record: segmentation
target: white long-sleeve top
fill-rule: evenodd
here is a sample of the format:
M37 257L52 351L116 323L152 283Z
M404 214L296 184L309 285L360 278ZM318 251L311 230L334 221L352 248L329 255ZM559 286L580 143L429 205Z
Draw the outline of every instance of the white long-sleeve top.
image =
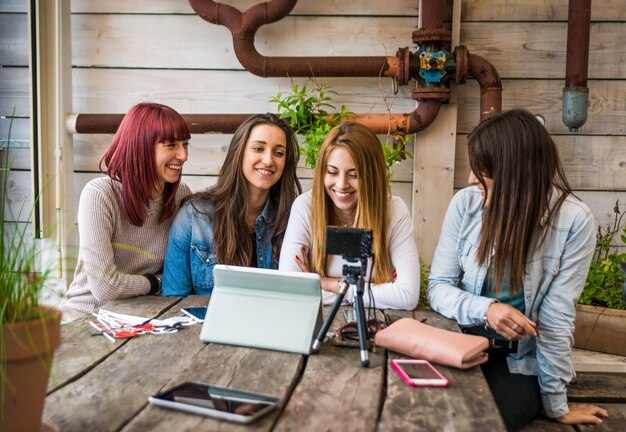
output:
M396 269L397 277L393 282L378 284L372 284L372 291L376 308L385 309L398 309L411 310L415 308L418 302L420 293L420 266L417 248L413 233L411 215L406 205L400 197L392 196L389 203L389 223L387 229L389 248L392 265ZM312 243L311 215L312 193L310 191L301 195L294 201L291 211L288 225L283 242L280 256L279 269L290 271L301 271L295 260L296 255L301 256L301 249L303 245L310 254ZM334 255L330 257L327 276L341 278L344 264L356 265L347 261L338 256ZM324 304L330 304L335 300L336 294L330 292L322 291ZM345 302L354 303L355 285L348 290L345 298ZM369 307L369 299L366 282L366 292L364 296L364 304Z
M73 281L68 290L67 298L61 305L64 315L64 321L74 319L83 314L96 311L102 305L112 300L147 294L150 290L149 280L142 274L159 274L162 269L168 235L173 219L159 223L158 221L163 204L162 197L151 201L146 211L146 218L143 226L139 227L131 224L126 218L121 193L121 183L106 177L100 177L88 182L81 194L78 211L79 249L77 265ZM187 185L180 183L176 196L177 206L183 198L191 193Z

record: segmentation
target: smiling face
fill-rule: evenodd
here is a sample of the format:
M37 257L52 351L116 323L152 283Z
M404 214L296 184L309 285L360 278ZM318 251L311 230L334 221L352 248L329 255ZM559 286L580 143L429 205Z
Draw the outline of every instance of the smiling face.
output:
M279 127L266 124L261 124L254 127L250 132L243 155L242 166L242 170L250 193L260 193L267 196L271 187L278 182L282 175L285 164L287 147L285 134Z
M336 147L328 154L326 170L324 177L324 185L326 193L333 202L335 212L345 221L352 221L354 218L358 201L358 179L354 161L349 152L345 149L340 147Z
M159 185L159 193L161 193L166 183L176 183L179 179L182 173L182 168L188 157L188 140L162 143L155 143L155 162Z
M482 194L485 198L485 207L489 207L491 201L493 189L493 181L490 177L483 176L483 179L486 185L487 191L485 195L485 188L480 182L478 178L471 170L468 181L470 185L476 186L483 191Z

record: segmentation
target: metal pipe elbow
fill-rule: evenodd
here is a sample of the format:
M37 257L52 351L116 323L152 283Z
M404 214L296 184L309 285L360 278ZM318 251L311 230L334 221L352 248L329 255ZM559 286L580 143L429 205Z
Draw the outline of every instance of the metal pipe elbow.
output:
M405 134L412 134L425 129L435 120L440 110L443 101L439 99L428 99L421 101L416 109L408 115L409 120Z
M498 72L494 66L488 61L482 57L474 54L469 54L468 63L468 71L471 76L478 81L481 89L480 114L481 121L493 116L502 113L502 83Z

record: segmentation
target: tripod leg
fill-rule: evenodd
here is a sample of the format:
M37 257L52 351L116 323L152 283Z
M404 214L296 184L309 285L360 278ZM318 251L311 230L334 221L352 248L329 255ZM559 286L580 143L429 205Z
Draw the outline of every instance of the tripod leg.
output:
M357 323L359 340L360 354L360 359L362 367L369 367L368 348L368 343L366 323L367 319L365 315L365 312L363 300L363 290L357 289L355 310L356 312Z
M321 327L317 337L314 341L311 350L312 354L318 353L321 345L329 328L332 323L337 312L343 301L345 295L349 287L349 283L345 280L343 280L340 289L331 309L328 315L324 321Z

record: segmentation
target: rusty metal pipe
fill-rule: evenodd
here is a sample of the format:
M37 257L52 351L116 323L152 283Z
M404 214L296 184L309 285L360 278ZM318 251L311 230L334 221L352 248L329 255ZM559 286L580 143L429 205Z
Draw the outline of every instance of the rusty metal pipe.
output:
M587 118L589 90L587 86L590 37L591 13L591 0L570 0L568 14L567 51L565 85L563 92L563 103L562 116L564 124L569 127L571 131L576 131L585 124Z
M253 39L240 39L234 35L233 40L236 55L239 61L246 70L261 77L277 77L288 76L292 77L329 76L370 77L387 76L394 77L397 72L397 57L273 57L262 56L255 48Z
M349 116L349 120L362 123L378 134L411 134L426 128L435 118L441 105L441 101L437 100L422 101L413 112L405 114L354 114ZM192 134L219 133L234 133L238 126L254 114L182 114ZM79 134L115 134L124 116L123 114L76 114L69 117L66 123L69 132ZM333 117L329 114L328 121Z
M244 68L253 74L264 77L308 77L312 76L321 77L335 76L344 77L376 77L381 76L396 77L398 60L394 57L374 56L332 57L272 57L264 56L258 52L254 45L254 36L260 26L280 20L290 12L298 0L273 0L253 6L243 13L236 8L209 0L189 0L190 5L199 16L209 22L226 26L232 32L235 55Z
M418 107L410 113L404 114L355 114L348 117L349 120L361 123L365 125L377 134L381 134L402 135L415 133L424 129L430 125L436 117L442 104L442 100L425 100L420 102Z
M422 0L421 10L419 12L422 18L421 27L427 29L435 29L444 27L444 8L445 2L438 0Z
M231 31L237 56L246 69L260 76L377 76L382 75L395 76L398 68L398 59L381 57L268 57L260 55L254 46L254 34L261 25L276 21L287 15L295 7L296 0L275 0L253 6L243 14L235 8L208 0L189 0L192 7L202 18L212 23L225 25ZM435 89L430 89L434 94L419 92L412 95L421 102L413 112L406 114L354 114L348 119L365 124L377 134L410 134L425 129L435 120L442 103L442 96ZM470 55L464 47L458 47L463 48L457 56L463 70L457 73L457 83L463 84L468 73L478 81L481 88L481 120L501 112L502 101L501 96L502 88L498 71L487 61L478 55ZM192 133L233 133L239 125L252 114L195 114L183 115ZM114 133L124 115L106 114L77 114L68 123L68 130L75 133ZM423 33L442 28L433 37L443 33L443 6L438 0L423 0Z
M565 82L565 87L571 87L586 86L588 77L588 62L590 39L591 0L569 0L567 43L566 73Z
M254 46L254 36L257 29L262 25L276 21L287 15L296 4L296 0L274 0L253 6L243 13L233 7L209 0L189 0L192 7L200 17L212 23L224 25L231 31L237 57L247 70L261 76L352 76L356 77L371 76L395 76L398 68L398 59L394 57L269 57L260 55ZM424 129L432 123L438 114L442 101L440 95L433 98L421 94L413 96L420 101L418 106L412 113L402 114L354 114L348 119L365 124L377 134L411 134ZM191 133L233 133L240 124L253 114L197 114L184 116ZM119 114L79 114L71 116L67 123L68 131L75 133L115 133L123 117ZM423 28L443 27L443 7L439 0L425 0L426 8L422 14Z
M500 77L498 72L492 64L482 57L474 54L468 54L467 66L469 75L478 81L481 90L480 103L480 121L486 119L502 112L502 86Z
M234 133L238 126L254 114L183 114L182 116L186 122L191 134L217 133ZM83 134L114 134L117 130L125 114L77 114L75 117L71 116L66 123L68 131L72 133Z
M242 34L250 31L253 35L260 26L278 21L288 15L295 6L298 0L273 0L266 2L257 4L251 7L243 13L236 8L228 5L210 0L189 0L190 5L197 15L209 22L215 24L224 25L230 30L232 34Z

